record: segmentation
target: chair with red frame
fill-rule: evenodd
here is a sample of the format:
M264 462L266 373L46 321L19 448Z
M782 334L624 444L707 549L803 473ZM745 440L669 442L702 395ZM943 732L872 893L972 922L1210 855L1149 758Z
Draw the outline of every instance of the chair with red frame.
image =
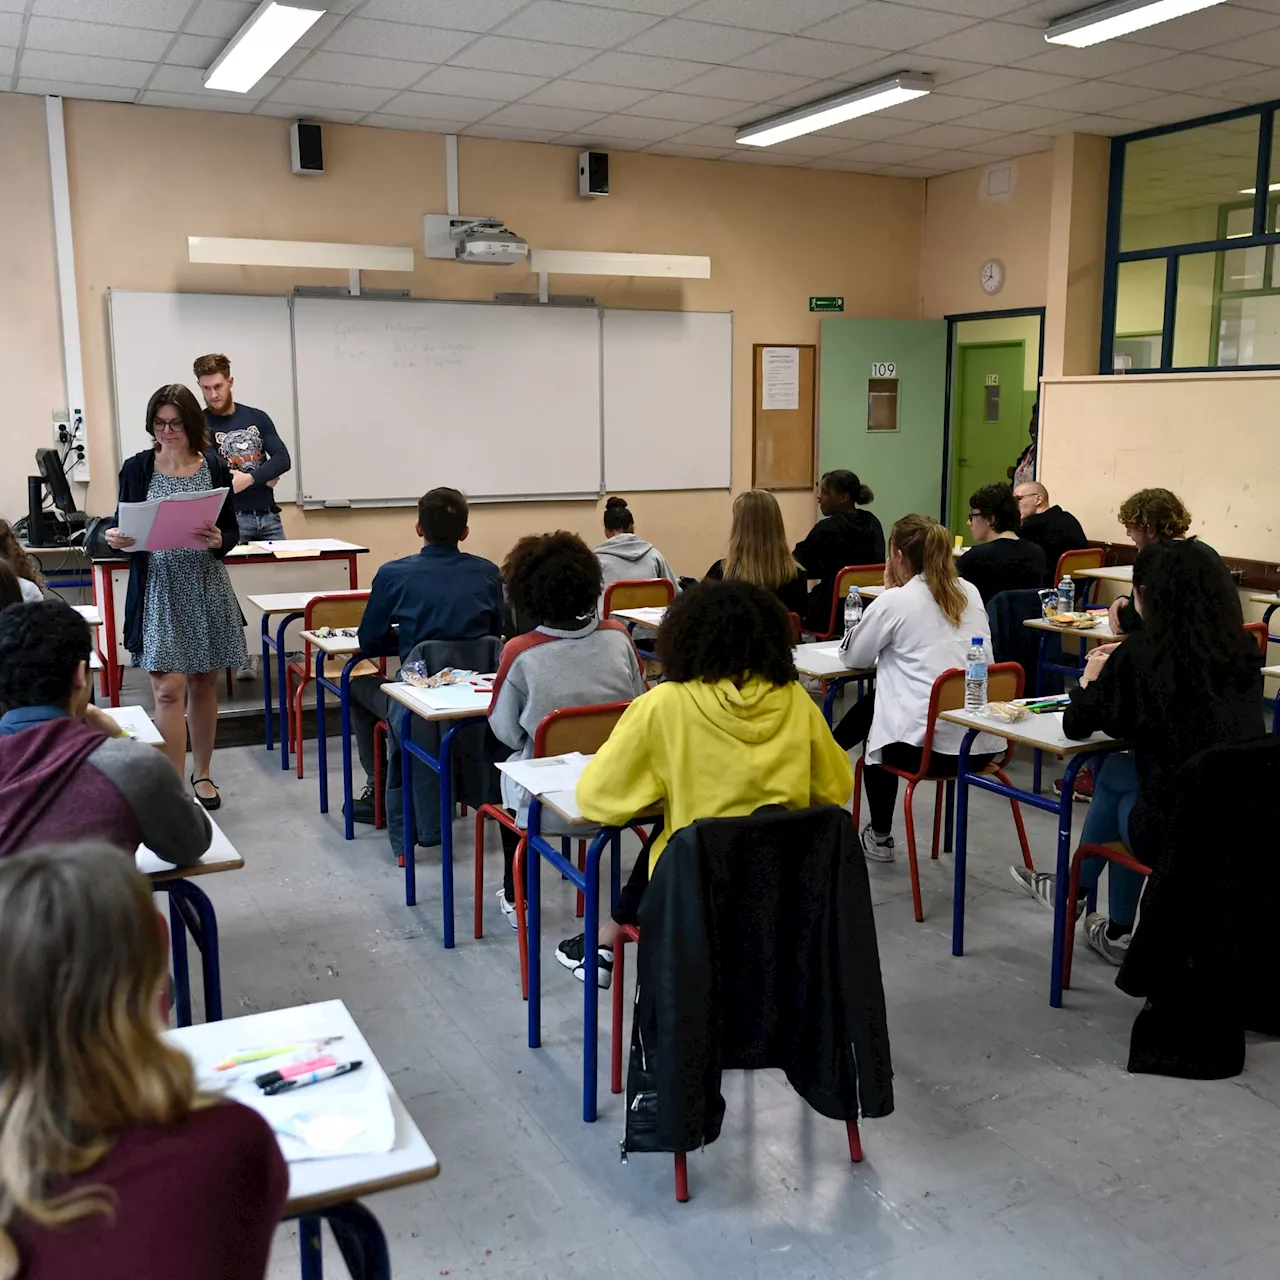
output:
M630 704L626 702L611 703L559 709L545 716L535 731L533 757L538 758L574 752L592 756L607 739L614 726ZM492 819L521 837L515 856L514 874L517 934L523 998L528 999L528 950L523 869L526 849L524 829L518 826L514 817L499 805L487 804L476 808L474 937L483 938L484 866L484 835L486 819ZM586 840L579 839L579 867L585 868ZM578 892L577 916L583 915L582 893ZM562 837L565 847L569 839Z
M1138 861L1122 842L1109 842L1105 844L1082 844L1076 849L1071 862L1069 887L1066 912L1067 930L1064 944L1062 982L1064 989L1070 987L1071 972L1074 948L1075 923L1078 906L1082 863L1087 859L1100 858L1126 867L1144 876L1151 876L1151 868ZM1096 898L1096 890L1088 896L1092 899Z
M1105 547L1089 547L1065 552L1060 556L1054 573L1053 586L1061 582L1064 576L1075 575L1081 570L1101 569L1105 563ZM1084 579L1076 589L1075 597L1078 604L1082 605L1095 597L1099 579Z
M1243 623L1245 630L1251 632L1259 645L1264 661L1266 660L1269 640L1267 623L1258 621Z
M941 674L934 682L930 697L920 769L913 773L884 764L877 765L907 782L904 805L910 875L915 919L920 923L924 919L918 869L913 800L915 789L922 782L936 783L936 793L931 857L937 860L944 807L944 788L951 779L931 776L929 771L938 717L941 712L958 710L964 707L965 673L962 669L951 669ZM988 693L991 701L1011 701L1023 695L1024 671L1017 662L990 665L988 672ZM1030 869L1034 868L1019 804L1011 800L1012 813L1025 865ZM1003 771L1013 754L1014 746L1011 742L1004 752L982 769L980 773L993 775L1005 786L1012 785ZM853 805L854 828L859 828L864 759L860 757L856 763Z
M341 594L316 596L308 603L304 614L303 630L313 631L323 627L350 628L359 626L369 595L367 590L359 593L345 592ZM289 735L291 747L296 753L296 771L298 779L304 778L304 762L302 748L302 696L307 685L314 679L315 659L311 643L306 641L302 659L289 661L286 668L286 704L289 708ZM325 674L337 680L348 658L335 655L325 661ZM353 669L352 675L376 674L385 668L385 662L375 663L366 660Z
M843 635L844 627L842 613L843 603L853 587L883 586L885 563L843 567L837 576L833 595L830 619L825 632L811 632L817 640L828 640Z
M798 645L801 640L803 632L803 624L800 615L791 611L788 616L791 623L792 631L792 640L793 646Z

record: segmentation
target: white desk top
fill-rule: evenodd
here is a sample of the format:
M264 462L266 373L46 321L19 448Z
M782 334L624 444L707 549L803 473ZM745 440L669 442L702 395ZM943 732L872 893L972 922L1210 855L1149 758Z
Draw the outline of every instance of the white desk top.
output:
M1280 678L1280 666L1265 666L1260 670L1264 677Z
M1280 594L1272 593L1250 593L1248 599L1252 602L1268 604L1280 604Z
M1072 578L1089 578L1128 583L1132 583L1133 571L1133 565L1122 565L1120 566L1106 566L1095 569L1086 569L1073 572Z
M883 584L877 585L860 586L855 588L861 597L874 598L884 593L887 589Z
M1057 624L1051 620L1043 618L1024 619L1024 626L1033 629L1052 632L1066 636L1074 636L1095 642L1109 642L1123 640L1125 635L1113 633L1107 614L1100 612L1097 616L1100 620L1095 626L1085 629Z
M130 734L136 741L155 746L162 745L164 740L149 715L139 706L99 708Z
M1010 723L985 713L973 713L962 710L940 712L940 719L969 728L975 728L1009 741L1023 744L1061 756L1123 744L1101 733L1096 733L1086 740L1067 739L1062 730L1063 714L1059 712L1030 715L1014 723Z
M97 605L78 605L73 607L78 614L92 627L94 627L102 625L102 619Z
M370 593L367 588L349 591L321 590L299 591L250 595L245 597L247 601L262 612L268 614L298 612L304 612L311 600L321 596L327 597L346 596L367 598Z
M244 866L244 861L213 818L209 817L213 831L210 847L197 864L187 867L177 867L163 860L145 845L140 845L135 854L137 868L156 882L187 878L239 869Z
M215 1064L245 1050L341 1034L340 1055L344 1060L359 1060L364 1064L353 1080L369 1071L377 1072L385 1085L395 1121L395 1147L386 1154L339 1156L301 1161L289 1165L290 1187L284 1214L291 1216L436 1177L440 1170L438 1160L395 1090L341 999L170 1030L165 1037L192 1057L202 1088L216 1083L248 1106L263 1097L252 1079L265 1069L260 1062L223 1072L213 1071ZM299 1098L320 1099L334 1080L311 1086Z
M90 671L97 671L102 669L102 661L96 649L92 649L90 653L88 665Z
M840 642L835 640L804 644L795 647L792 652L799 674L813 678L825 679L874 674L874 668L854 669L847 667L839 655Z
M666 613L666 606L654 606L629 609L615 609L611 611L611 618L634 622L653 627L661 625Z
M240 544L228 553L228 557L276 555L285 558L295 555L317 556L325 554L365 554L369 549L361 545L330 538L314 539L290 539L274 541L260 541Z
M437 688L420 688L401 681L384 683L381 688L392 700L409 709L420 718L427 721L440 721L487 716L492 698L492 686L445 686Z
M358 636L343 637L321 638L314 631L303 630L299 633L304 640L328 655L350 655L358 652L359 648Z

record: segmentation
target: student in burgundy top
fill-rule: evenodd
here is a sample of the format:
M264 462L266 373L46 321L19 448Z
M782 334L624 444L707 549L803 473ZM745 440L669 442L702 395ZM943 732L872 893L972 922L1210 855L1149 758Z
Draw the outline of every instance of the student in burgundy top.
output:
M161 1039L157 1008L167 969L166 951L147 880L111 846L88 844L22 852L0 863L0 1063L3 1067L0 1125L7 1154L0 1179L0 1280L262 1280L288 1191L288 1173L274 1136L263 1119L245 1106L198 1094L191 1060Z

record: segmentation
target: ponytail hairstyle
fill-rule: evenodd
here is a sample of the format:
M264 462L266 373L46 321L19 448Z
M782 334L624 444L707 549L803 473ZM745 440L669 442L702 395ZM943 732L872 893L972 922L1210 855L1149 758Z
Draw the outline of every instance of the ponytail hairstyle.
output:
M608 497L604 514L604 528L606 535L611 536L621 533L634 532L634 518L629 509L626 498L617 496Z
M967 601L955 567L951 538L947 529L932 518L917 513L898 519L892 528L889 542L890 550L901 550L915 574L923 575L935 602L953 626L959 626Z
M732 523L728 551L722 566L724 579L745 581L774 592L793 581L803 570L791 553L780 508L774 495L766 490L754 489L739 494L732 507Z
M831 491L848 496L852 505L866 506L874 500L873 492L868 486L862 483L856 473L844 469L829 471L823 475L822 481Z

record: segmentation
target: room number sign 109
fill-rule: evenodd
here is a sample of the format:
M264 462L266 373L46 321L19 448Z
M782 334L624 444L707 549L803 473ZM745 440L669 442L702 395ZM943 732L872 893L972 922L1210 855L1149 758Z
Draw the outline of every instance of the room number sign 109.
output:
M878 378L891 378L896 376L896 364L892 362L877 362L872 364L871 369L871 376Z

